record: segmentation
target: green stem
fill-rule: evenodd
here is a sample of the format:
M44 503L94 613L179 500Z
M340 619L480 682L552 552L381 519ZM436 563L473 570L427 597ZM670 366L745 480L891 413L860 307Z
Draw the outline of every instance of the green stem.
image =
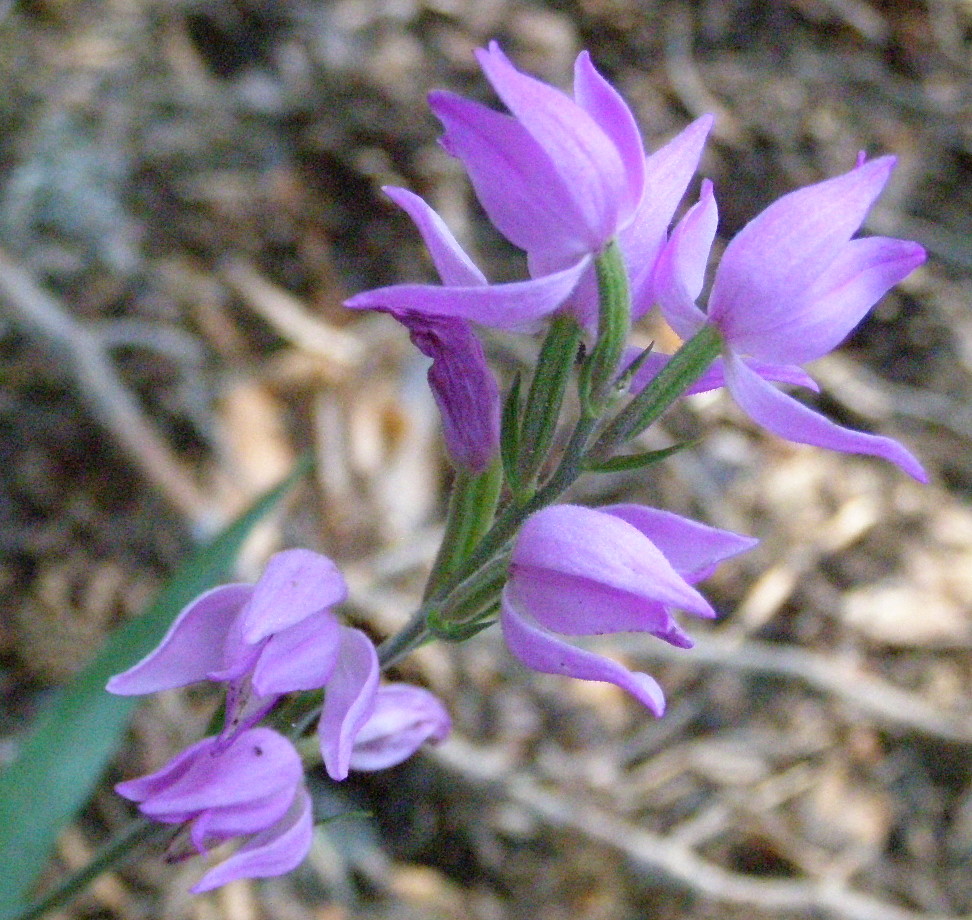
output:
M172 826L156 824L145 818L138 818L122 834L107 844L90 863L72 875L42 898L17 916L16 920L36 920L48 912L68 902L103 872L110 868L115 868L129 861L143 845L156 842L172 836L174 832Z
M658 374L606 427L591 450L588 459L595 462L605 460L618 448L643 431L662 415L705 371L719 355L722 345L722 336L714 326L706 324L676 352Z
M427 600L456 569L471 552L492 523L503 482L503 471L500 459L496 456L482 473L472 474L463 471L457 472L450 497L446 525L441 544L425 589L423 600Z
M476 549L453 574L413 615L400 632L386 639L378 648L379 660L383 668L391 666L431 637L426 622L430 609L441 604L470 577L489 564L512 538L526 517L556 500L582 473L585 448L598 420L585 414L577 423L556 471L538 492L524 505L510 504L501 512Z
M599 316L597 342L581 369L579 381L579 392L585 415L600 416L611 396L619 362L630 332L631 318L631 301L627 268L617 241L613 239L595 261L599 298Z
M568 315L555 317L539 353L523 416L522 428L518 436L518 462L515 482L510 484L518 498L527 496L540 469L546 459L558 425L563 400L581 337L581 330L574 318Z

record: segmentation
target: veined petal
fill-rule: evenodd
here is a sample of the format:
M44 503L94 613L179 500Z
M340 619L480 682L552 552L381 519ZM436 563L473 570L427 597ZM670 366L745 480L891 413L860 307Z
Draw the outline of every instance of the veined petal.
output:
M755 422L787 440L819 446L847 453L876 456L894 463L918 481L928 482L927 475L917 459L899 443L890 438L858 432L839 426L770 385L737 358L732 357L726 360L727 386L736 402Z
M624 503L598 508L602 512L615 516L635 527L657 547L680 575L693 584L710 576L720 562L751 549L758 544L756 539L701 523L670 512L638 504Z
M206 873L198 883L190 889L194 893L200 893L214 889L236 879L273 877L287 873L299 865L310 850L313 832L312 803L309 794L301 787L295 797L291 809L276 824L253 837L232 856Z
M475 287L443 287L431 285L395 285L363 292L345 301L345 306L354 309L384 309L390 312L404 311L428 317L457 317L489 327L514 332L535 332L542 320L563 304L592 260L587 255L568 269L528 281Z
M887 182L894 163L894 157L883 157L863 164L845 174L789 193L772 204L739 232L727 247L715 276L708 313L731 345L760 337L764 329L776 328L792 316L794 303L802 302L802 296L828 268L860 226L873 203ZM772 358L776 356L754 351L758 357Z
M597 252L616 234L619 222L619 205L627 198L628 178L619 151L591 115L559 90L516 70L495 42L491 42L487 50L478 49L476 54L484 73L503 102L545 152L574 197L575 205L582 215L581 229L584 234L585 251Z
M917 243L880 237L871 237L849 241L826 270L806 292L792 301L790 314L779 316L776 327L768 326L757 334L745 335L733 343L734 350L795 363L803 363L823 356L839 345L883 295L925 261L925 250Z
M262 575L254 586L252 596L241 616L242 636L247 643L253 644L300 621L310 615L344 601L347 596L347 587L343 577L334 562L324 555L304 549L296 548L276 553L267 563Z
M344 780L348 775L354 742L358 733L371 715L374 708L380 670L376 650L368 637L358 630L342 627L342 643L337 666L325 690L325 700L318 728L322 757L329 776L335 780Z
M574 68L574 99L595 121L613 143L620 156L627 180L627 196L620 210L619 218L622 223L634 212L642 198L645 186L645 154L641 134L631 110L618 92L596 69L590 59L589 53L585 50L578 55Z
M553 249L563 258L571 261L589 250L585 217L574 192L552 163L547 153L521 123L511 117L447 92L432 92L428 103L445 128L441 143L445 150L463 162L480 202L493 224L514 245L526 251Z
M671 238L658 257L651 284L666 321L682 339L689 339L707 319L695 302L702 290L708 258L717 227L718 213L711 182L704 180L702 186L699 202L688 211L673 231Z
M471 286L488 284L486 278L461 247L443 220L422 198L403 188L384 186L383 191L411 217L423 239L442 282L448 286Z
M576 647L541 626L516 606L509 596L508 591L504 591L502 604L501 623L505 641L510 651L521 663L534 670L582 679L612 683L631 694L659 718L664 713L665 703L663 691L656 681L647 674L630 671L619 663L593 652Z
M597 634L615 631L652 631L665 628L669 617L662 605L675 606L704 617L715 615L707 601L684 581L654 544L634 527L616 517L586 507L570 505L552 505L531 515L523 524L511 556L510 588L536 619L547 628L574 635Z
M375 705L371 716L358 732L351 755L350 770L375 771L394 766L409 758L426 741L437 742L443 740L451 730L451 721L447 711L440 700L428 690L402 683L392 683L380 687L375 698Z
M111 678L106 687L109 692L120 695L140 695L183 686L207 678L208 673L223 666L224 642L234 620L252 596L253 586L245 584L233 584L217 587L203 594L185 608L174 621L159 646L131 668Z
M328 609L310 616L275 634L266 642L256 662L251 679L254 690L260 696L323 688L333 672L341 643L341 627L335 615Z
M630 222L620 231L619 242L627 263L632 300L632 316L636 319L649 311L657 299L652 284L655 263L667 238L668 229L678 206L697 168L704 144L714 120L711 115L704 115L692 123L675 137L648 157L645 166L645 179L643 196Z

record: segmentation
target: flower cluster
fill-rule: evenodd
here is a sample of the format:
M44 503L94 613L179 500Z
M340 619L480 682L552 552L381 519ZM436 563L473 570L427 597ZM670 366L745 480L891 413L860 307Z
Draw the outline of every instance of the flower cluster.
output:
M518 71L494 42L476 56L508 114L446 92L432 93L429 104L444 126L443 147L463 163L482 208L500 233L526 255L529 278L491 285L428 203L403 188L386 188L387 195L410 216L428 248L441 284L398 284L357 294L347 306L387 312L406 327L414 344L431 360L428 381L442 415L445 444L457 471L444 540L421 606L406 626L383 646L382 661L394 660L432 636L461 640L498 620L510 653L533 670L616 684L660 717L665 698L656 680L571 640L613 633L642 631L683 649L693 643L675 620L675 610L712 618L716 612L695 587L723 561L751 548L755 540L643 505L619 504L595 509L557 502L581 473L647 467L671 452L626 453L631 441L682 395L723 387L752 420L785 439L889 460L920 481L926 478L920 463L896 440L841 427L774 386L779 383L817 388L801 366L835 349L883 295L925 260L917 243L877 237L854 238L893 170L893 158L865 159L843 175L787 194L744 227L728 245L714 274L706 309L699 306L718 218L712 183L703 181L699 200L672 229L671 223L698 167L712 118L700 118L659 149L647 155L632 112L583 52L576 60L572 96ZM342 624L332 610L348 593L343 577L329 558L298 548L274 555L257 584L227 584L202 595L181 613L158 648L107 686L115 694L143 694L208 679L226 688L225 720L220 734L195 744L156 773L117 786L153 820L183 827L174 856L242 837L238 852L205 875L195 890L207 890L236 878L276 875L297 866L310 846L313 809L294 744L272 728L258 725L285 694L324 691L317 731L322 760L332 780L401 763L425 741L443 739L451 723L441 703L427 691L402 684L380 684L379 655L366 634ZM476 327L530 334L548 327L524 402L518 378L503 401ZM656 306L685 344L671 356L627 346L631 324ZM558 440L564 396L575 367L578 399L573 429Z
M657 303L673 329L685 339L707 326L719 334L722 356L696 389L725 387L752 420L788 440L889 459L920 481L926 477L918 461L897 442L837 426L767 383L775 381L817 388L799 366L831 351L850 333L882 295L924 261L924 251L917 243L878 237L852 239L890 176L894 158L863 159L848 173L786 195L753 220L729 244L715 275L707 313L695 306L704 285L708 256L716 231L717 213L712 183L704 182L701 198L669 236L668 227L696 169L712 119L703 116L651 156L646 156L630 109L582 52L575 64L573 98L515 69L495 43L477 53L485 74L511 115L447 93L433 93L430 102L445 127L442 145L464 163L479 200L497 230L527 254L532 280L489 286L432 210L398 189L387 192L414 216L422 209L421 231L447 286L411 284L375 289L350 298L346 306L428 317L451 317L505 330L535 330L540 320L558 311L572 313L589 332L596 330L598 292L593 263L612 241L622 252L630 287L630 316L635 320ZM439 389L439 402L458 407L468 402L469 377L459 387ZM635 390L664 365L664 356L654 354L640 367ZM464 266L464 272L442 272L445 261ZM480 387L482 405L492 398L486 387Z
M412 755L425 740L439 741L449 732L450 718L439 700L424 689L403 684L380 685L378 654L365 633L341 624L331 608L347 597L346 583L331 559L308 550L291 549L273 555L256 584L227 584L204 593L181 612L158 647L130 669L111 678L106 689L119 695L142 695L206 680L222 683L227 691L223 732L191 747L156 774L118 785L118 792L138 803L144 814L164 823L190 823L192 844L203 853L211 843L253 834L236 856L205 876L196 890L216 887L233 878L273 875L290 870L303 859L310 845L310 804L302 783L303 767L291 742L270 729L254 727L285 694L324 689L324 701L317 728L321 755L330 778L343 781L351 770L379 770L398 764Z
M358 294L346 306L388 311L414 328L418 321L459 323L467 336L472 324L510 331L535 331L545 318L568 316L588 339L589 374L601 374L600 389L578 387L592 429L620 390L633 398L628 408L602 426L602 436L582 459L602 461L646 426L677 396L723 386L754 422L792 441L889 459L918 480L927 478L919 462L895 440L838 426L777 388L773 382L817 388L800 365L826 354L844 339L882 295L924 261L924 250L913 242L882 238L853 239L892 172L894 158L860 159L848 173L786 195L743 228L727 247L714 276L706 312L698 306L718 219L712 183L703 181L700 199L670 232L670 225L697 167L713 119L703 116L658 150L647 156L631 110L583 52L576 60L572 97L519 71L495 44L476 52L480 66L509 114L443 91L431 94L430 107L444 125L443 148L463 162L479 202L498 231L527 256L529 280L489 286L438 216L420 198L399 188L385 191L415 219L444 284L395 285ZM500 436L508 482L523 508L502 594L500 619L507 646L520 661L537 670L616 683L660 715L665 701L655 680L569 642L564 637L642 630L683 648L692 643L671 617L672 607L705 617L714 611L692 586L721 560L750 548L753 540L634 504L596 510L541 501L517 477L517 459L536 445L517 446L515 433L545 431L529 413L559 412L558 391L541 362L536 371L538 398L518 421L515 391ZM451 357L470 368L458 381L440 374L436 391L451 453L460 467L477 440L483 459L496 451L496 440L481 418L498 414L496 388L482 368L481 353L464 343ZM681 339L702 342L693 366L685 356L675 372L676 356L624 348L629 325L656 305ZM681 388L667 396L666 369ZM468 434L464 440L455 430L458 419Z

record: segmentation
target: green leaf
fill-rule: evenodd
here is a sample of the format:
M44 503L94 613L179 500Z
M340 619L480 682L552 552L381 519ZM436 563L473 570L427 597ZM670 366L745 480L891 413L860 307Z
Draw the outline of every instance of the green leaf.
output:
M519 489L519 478L517 464L520 447L521 376L517 371L502 409L500 450L504 475L512 490L516 493Z
M584 469L589 472L597 472L604 473L626 471L640 469L661 461L687 448L697 445L700 440L692 440L661 449L628 455L620 455L602 461L598 460L592 460L584 463Z
M145 614L120 626L108 639L97 656L54 697L39 717L17 754L0 776L0 920L9 920L25 910L28 897L60 833L87 800L116 749L138 698L109 695L104 688L109 677L135 664L161 640L175 616L194 597L228 577L245 537L311 467L306 457L284 481L263 495L253 506L180 567Z
M719 355L722 345L722 338L715 326L707 323L675 353L655 377L625 407L604 429L589 454L599 462L625 443L645 430L700 377Z
M566 389L575 360L582 332L573 317L565 315L554 317L540 350L534 374L527 397L519 441L518 482L525 489L530 487L548 454L556 432Z

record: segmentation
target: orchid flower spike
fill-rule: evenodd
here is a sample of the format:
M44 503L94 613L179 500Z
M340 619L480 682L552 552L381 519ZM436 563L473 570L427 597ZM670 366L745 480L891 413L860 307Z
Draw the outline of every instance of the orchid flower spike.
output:
M696 168L713 118L705 115L647 158L634 116L622 97L594 67L586 51L575 61L573 97L515 69L495 42L475 52L486 76L511 114L505 114L448 92L432 92L429 104L444 126L443 147L463 162L482 206L495 226L509 241L527 253L532 281L485 287L470 284L470 278L448 279L443 271L443 258L468 260L440 220L421 230L446 287L399 285L358 295L347 302L348 306L412 311L426 315L459 317L508 331L533 332L542 318L561 308L571 311L590 332L597 325L597 288L593 261L613 239L618 241L628 269L635 318L653 306L652 270L675 211Z
M711 574L720 561L752 548L755 540L640 505L624 504L595 509L571 505L552 505L533 514L523 524L512 553L509 575L502 597L501 624L507 647L523 664L538 671L613 683L631 694L659 717L665 709L664 695L658 683L648 674L630 671L620 663L570 643L562 636L587 636L618 632L647 632L678 647L689 648L693 643L672 618L672 607L703 617L714 617L714 610L691 585Z
M181 612L158 647L130 669L109 679L107 690L120 695L140 695L183 686L206 679L227 684L226 724L219 743L227 743L237 733L257 723L284 693L323 688L336 674L340 656L371 641L357 631L341 626L330 608L347 598L347 586L337 567L329 558L305 549L289 549L272 556L256 584L227 584L204 593ZM375 657L373 684L377 686L377 661Z
M742 229L728 245L717 269L705 313L697 305L718 217L711 183L704 183L700 200L681 220L659 258L653 284L665 318L680 337L688 339L708 323L717 329L722 339L722 361L705 382L705 386L725 385L736 402L755 422L787 440L887 459L921 482L928 477L916 458L895 440L842 428L769 384L771 379L817 388L800 366L832 351L856 327L873 305L893 286L925 261L925 251L915 242L879 237L852 239L891 174L895 158L883 157L860 163L850 172L785 195Z
M176 846L190 844L195 851L204 855L210 848L241 836L245 843L226 860L207 872L191 890L195 893L208 891L238 879L277 876L293 870L306 856L312 843L312 803L303 783L303 765L292 743L269 728L252 728L240 733L225 747L215 737L206 738L181 753L157 772L116 785L116 792L137 803L142 814L163 824L186 824L186 834L175 837L169 853L171 861L191 855L192 850L177 852Z

